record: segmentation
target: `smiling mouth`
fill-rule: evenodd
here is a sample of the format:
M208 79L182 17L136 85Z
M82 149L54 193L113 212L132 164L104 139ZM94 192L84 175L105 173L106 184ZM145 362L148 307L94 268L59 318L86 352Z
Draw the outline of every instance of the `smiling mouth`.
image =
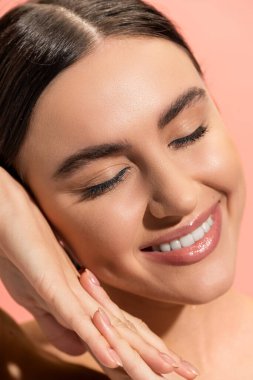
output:
M206 221L202 223L202 225L198 227L190 233L187 234L178 239L175 239L169 242L168 242L158 245L151 246L143 249L143 251L165 252L168 252L181 249L182 248L190 247L205 237L213 225L214 222L212 216L209 216Z
M148 246L141 248L140 250L145 256L147 258L163 263L175 265L182 265L191 264L201 260L214 250L219 241L221 230L221 211L220 202L218 202L207 211L200 216L190 225L178 229L172 233L162 238Z

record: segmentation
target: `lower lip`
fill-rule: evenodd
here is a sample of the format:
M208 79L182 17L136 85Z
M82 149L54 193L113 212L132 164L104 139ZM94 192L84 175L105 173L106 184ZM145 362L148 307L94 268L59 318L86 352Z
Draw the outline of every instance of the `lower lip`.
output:
M214 223L209 231L205 235L202 239L198 241L194 244L189 247L182 248L180 249L167 252L154 251L148 252L142 252L150 260L164 264L179 266L192 264L200 261L206 257L214 250L218 243L220 238L222 221L220 204L218 204L214 211L211 215Z

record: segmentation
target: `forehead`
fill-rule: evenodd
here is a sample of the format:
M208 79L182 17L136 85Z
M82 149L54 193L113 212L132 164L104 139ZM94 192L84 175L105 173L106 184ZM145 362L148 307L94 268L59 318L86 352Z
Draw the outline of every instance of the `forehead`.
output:
M124 138L124 134L128 134L130 126L132 131L141 124L158 122L153 118L181 92L194 85L199 85L203 87L203 83L192 62L183 49L169 41L157 38L137 37L139 38L110 39L104 40L93 53L81 59L61 73L50 83L41 96L36 105L31 122L30 131L25 143L26 156L25 163L21 156L24 167L30 166L29 157L43 161L47 154L47 162L58 163L63 157L87 146Z

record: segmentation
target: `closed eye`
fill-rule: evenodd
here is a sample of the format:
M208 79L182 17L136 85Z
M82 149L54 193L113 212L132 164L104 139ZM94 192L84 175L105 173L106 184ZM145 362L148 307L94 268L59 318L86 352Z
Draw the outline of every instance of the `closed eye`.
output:
M85 188L76 190L76 193L81 194L80 201L85 200L89 200L94 199L107 192L115 188L119 183L124 181L127 173L130 169L130 167L126 167L118 172L115 176L107 181ZM172 141L168 146L173 148L178 149L189 146L204 136L208 130L208 126L201 125L191 134L183 137Z
M93 199L115 188L120 182L124 181L125 177L127 173L130 169L130 167L126 167L120 171L112 178L107 181L91 186L86 188L80 189L79 188L77 192L80 194L81 192L81 197L80 201L84 200Z
M207 125L205 126L201 125L191 134L177 139L172 141L168 146L174 148L174 149L178 149L189 146L204 136L208 130L208 126Z

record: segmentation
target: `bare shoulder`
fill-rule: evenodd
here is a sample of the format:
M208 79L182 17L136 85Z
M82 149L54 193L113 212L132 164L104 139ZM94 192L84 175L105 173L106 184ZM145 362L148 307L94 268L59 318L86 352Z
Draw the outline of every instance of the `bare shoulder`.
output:
M9 379L14 367L16 373L21 377L27 380L53 380L57 379L66 380L81 380L88 379L90 380L109 379L104 375L81 365L63 360L56 356L41 349L40 345L36 339L36 334L40 334L39 329L35 322L30 322L26 324L24 330L16 323L10 315L0 309L0 336L1 340L0 349L0 379Z
M20 326L22 330L28 337L42 345L47 342L47 338L46 337L43 333L38 324L35 320L30 320L26 322L21 324Z
M31 320L21 325L22 330L30 340L37 343L40 347L48 353L53 355L66 363L70 363L83 366L94 370L101 373L101 369L95 360L92 356L88 351L81 355L75 356L71 356L65 353L60 351L50 343L38 324L36 320Z

